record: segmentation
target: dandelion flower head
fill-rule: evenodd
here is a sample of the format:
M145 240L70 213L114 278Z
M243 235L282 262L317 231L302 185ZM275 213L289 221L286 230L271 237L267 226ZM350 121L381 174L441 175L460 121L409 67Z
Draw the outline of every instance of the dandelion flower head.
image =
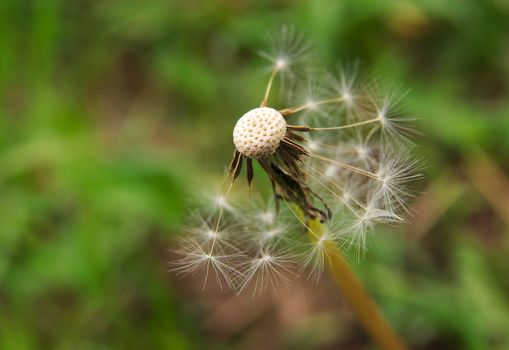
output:
M290 27L285 27L276 35L269 38L268 50L261 55L271 63L267 84L259 105L243 113L233 128L234 152L224 187L214 199L212 212L195 214L192 224L180 238L175 252L180 256L171 263L173 270L182 275L199 273L203 275L203 288L210 281L238 292L250 287L254 293L260 293L268 287L276 289L281 285L290 285L292 277L302 275L318 279L328 262L328 247L332 245L361 252L377 223L393 224L404 221L408 211L406 204L412 195L409 184L418 177L419 164L411 156L411 138L415 133L411 127L412 118L405 116L401 103L402 94L394 87L360 78L356 65L340 69L334 74L325 74L315 70L303 70L301 66L310 46ZM272 198L268 201L256 194L233 200L232 191L240 176L245 173L247 185L252 187L256 170L256 178L266 176L272 187ZM289 101L273 101L270 94L277 84L284 90Z

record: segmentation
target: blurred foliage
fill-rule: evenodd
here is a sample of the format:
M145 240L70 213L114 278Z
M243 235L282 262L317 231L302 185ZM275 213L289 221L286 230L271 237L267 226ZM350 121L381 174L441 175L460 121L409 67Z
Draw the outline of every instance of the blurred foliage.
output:
M359 59L364 68L410 87L407 109L419 116L418 127L427 135L417 141L419 157L427 160L427 181L434 200L421 207L415 220L438 207L442 209L418 236L412 235L415 225L400 229L401 235L381 230L363 261L353 264L392 322L415 348L509 349L509 264L508 217L490 205L493 201L480 194L463 171L465 164L477 164L472 155L482 149L506 174L509 169L509 6L508 0L399 1L207 1L125 0L121 1L5 0L0 2L0 349L108 349L182 348L237 347L243 334L224 336L205 333L200 322L205 311L178 289L178 283L165 271L171 238L185 217L187 199L193 195L204 171L219 176L231 154L231 128L237 117L259 101L266 77L259 73L260 61L255 53L267 32L283 23L293 23L315 43L314 52L331 69L341 62ZM337 331L337 342L363 348L362 334ZM448 191L434 191L433 184L447 174L443 188L462 187L455 198ZM326 342L318 336L299 344L305 348L318 348ZM286 344L297 344L295 336Z

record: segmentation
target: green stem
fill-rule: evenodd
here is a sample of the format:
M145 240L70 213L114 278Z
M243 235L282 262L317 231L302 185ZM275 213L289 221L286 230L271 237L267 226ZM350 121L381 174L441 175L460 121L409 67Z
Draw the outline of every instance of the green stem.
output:
M334 242L327 242L326 251L329 271L344 296L355 312L360 322L364 328L381 348L387 350L404 350L408 348L399 336L395 332L381 313L378 307L374 301L369 295L362 284L353 271ZM308 236L311 241L316 241L323 232L324 228L320 222L316 220L308 221Z

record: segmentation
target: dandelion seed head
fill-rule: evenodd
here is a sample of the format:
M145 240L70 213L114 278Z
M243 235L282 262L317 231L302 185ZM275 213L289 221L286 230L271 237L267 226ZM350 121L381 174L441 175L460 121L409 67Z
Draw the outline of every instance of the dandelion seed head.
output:
M220 286L224 284L238 292L252 287L254 293L260 293L267 287L289 286L291 275L305 271L309 277L317 279L331 261L331 252L338 248L363 250L370 234L374 233L377 223L392 224L404 221L406 204L412 193L408 188L409 182L418 178L418 164L412 160L409 143L405 142L411 130L399 103L402 96L377 84L369 85L359 79L356 66L341 70L333 77L316 70L308 71L304 79L293 79L302 86L294 90L278 83L277 79L295 75L295 64L300 62L307 48L301 37L290 27L285 27L276 35L270 39L270 50L261 54L271 62L268 83L258 108L251 109L238 120L233 130L234 156L229 168L229 178L219 194L205 197L208 216L198 216L198 224L187 230L187 236L179 240L181 258L173 262L173 269L179 274L203 273L205 281L213 278ZM273 201L259 201L260 196L253 192L232 202L233 186L245 172L249 187L258 176L267 176L272 186ZM294 99L285 105L281 105L270 96L273 85L280 85L285 93L280 95ZM319 229L314 232L315 222Z
M267 107L262 107L253 109L242 116L238 121L234 129L233 134L234 143L238 151L243 155L249 158L260 159L273 154L286 134L286 122L281 114L274 109Z

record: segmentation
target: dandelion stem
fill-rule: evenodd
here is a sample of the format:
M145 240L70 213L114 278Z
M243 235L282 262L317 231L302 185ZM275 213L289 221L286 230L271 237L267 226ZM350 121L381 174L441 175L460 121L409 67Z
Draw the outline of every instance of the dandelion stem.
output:
M311 109L316 107L317 106L326 104L330 104L338 102L343 102L345 98L341 97L336 97L338 98L331 98L318 101L314 102L309 102L299 106L290 108L286 108L279 111L283 116L288 116L296 113L306 109Z
M308 235L312 235L315 240L319 240L321 236L321 235L315 232L314 231L310 226L305 223L302 217L302 215L299 215L292 207L284 197L283 195L282 197L281 197L290 211L304 227L305 228L307 229L308 233Z
M291 125L287 124L287 128L291 130L303 132L322 131L338 130L351 128L369 124L380 121L381 119L377 117L377 118L372 119L355 123L343 125L332 127L316 128L303 125Z
M216 239L220 224L224 210L224 206L221 206L214 232L214 235L210 250L209 255L213 255L213 251L216 241ZM226 201L234 183L233 179L229 185L224 197L224 201Z
M340 162L308 152L309 156L332 164L337 166L360 174L376 180L382 181L377 175L373 173L363 169L344 163Z
M310 131L318 131L337 130L351 128L368 124L380 121L382 119L378 117L372 119L354 123L333 127L316 128L310 127Z
M344 194L345 191L342 187L335 182L330 179L327 175L303 161L302 162L302 163L321 176L325 178L330 181L330 183L340 191ZM349 205L348 205L346 201L334 191L332 191L335 195L339 197L342 202L358 217L359 217L358 213ZM364 209L366 209L365 205L363 204L355 198L351 197L352 201L360 207ZM320 182L316 177L312 176L312 178L317 180L321 185L328 189L328 191L331 191L328 187Z
M264 97L260 104L260 107L264 107L267 106L268 101L273 82L277 74L280 70L280 67L276 66L272 72L267 85Z
M360 218L360 216L340 195L323 183L317 178L311 174L302 169L300 170L306 175L310 177L314 180L321 186L329 192L343 203L347 208L351 210L353 214L359 218ZM310 167L307 163L303 163L309 167ZM311 168L311 169L315 170L312 168Z
M329 263L328 268L333 278L340 289L343 295L355 312L360 322L364 328L381 348L387 350L404 350L408 348L399 336L395 332L381 313L378 307L374 301L369 295L356 275L344 258L341 252L333 242L329 242L326 247ZM309 220L307 227L310 227L312 234L308 234L310 240L316 243L317 239L316 232L324 233L324 226L317 220Z

